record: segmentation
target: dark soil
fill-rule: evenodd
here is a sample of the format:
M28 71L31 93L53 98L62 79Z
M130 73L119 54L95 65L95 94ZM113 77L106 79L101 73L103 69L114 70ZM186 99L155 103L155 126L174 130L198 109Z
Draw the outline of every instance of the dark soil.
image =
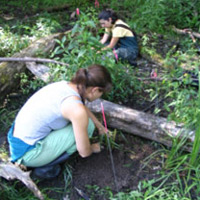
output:
M116 175L116 181L114 174L111 160L110 155L108 150L104 150L99 154L93 155L87 159L79 159L76 165L73 173L74 185L85 192L89 195L89 193L87 190L86 185L96 185L101 188L110 187L113 193L121 191L136 190L138 186L139 181L146 179L150 179L155 177L155 171L152 169L153 165L145 170L146 171L141 170L142 165L142 161L148 156L155 150L147 141L146 145L142 140L137 138L133 136L126 136L129 142L130 143L122 143L122 150L113 149L112 153ZM101 195L96 194L95 199L105 199L105 197ZM77 195L73 194L72 199L78 199ZM153 164L158 165L158 162Z
M145 158L146 158L156 151L156 147L149 141L140 138L129 134L124 134L125 140L121 136L117 138L118 148L113 148L112 153L114 164L114 172L111 160L110 153L106 146L99 154L94 154L87 158L82 158L76 154L71 157L67 163L72 167L72 180L66 189L66 184L65 180L68 179L63 175L65 170L65 165L62 165L63 169L62 174L57 178L53 180L49 181L40 181L38 185L40 189L45 188L50 188L45 192L48 197L52 197L54 199L62 199L67 196L70 200L76 200L83 199L76 189L80 190L85 195L91 199L100 200L104 199L108 199L105 192L99 192L103 189L107 188L114 194L118 192L125 192L138 189L138 183L143 180L149 180L158 177L157 172L161 168L161 164L159 156L151 159L149 163L144 167L145 162ZM58 190L56 192L55 186Z

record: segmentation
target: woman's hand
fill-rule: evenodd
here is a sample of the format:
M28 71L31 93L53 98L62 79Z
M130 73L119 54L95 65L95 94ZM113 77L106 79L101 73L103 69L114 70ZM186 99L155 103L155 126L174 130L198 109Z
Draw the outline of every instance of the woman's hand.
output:
M91 146L93 153L97 153L101 152L101 148L99 143L95 143L91 144Z

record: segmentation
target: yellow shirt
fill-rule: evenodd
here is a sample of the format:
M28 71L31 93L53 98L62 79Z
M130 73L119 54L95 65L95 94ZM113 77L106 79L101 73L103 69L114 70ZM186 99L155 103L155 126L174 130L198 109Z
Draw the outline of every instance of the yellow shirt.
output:
M134 36L132 32L130 30L120 27L114 27L118 24L122 24L125 25L129 27L129 25L124 22L123 21L119 19L119 20L116 21L112 28L106 28L105 31L106 33L111 34L112 32L112 37L120 37L118 38L127 37L132 37Z

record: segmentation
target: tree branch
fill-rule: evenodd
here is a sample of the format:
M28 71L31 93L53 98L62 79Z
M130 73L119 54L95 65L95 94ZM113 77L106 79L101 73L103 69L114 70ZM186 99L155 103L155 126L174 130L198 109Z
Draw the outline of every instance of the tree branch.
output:
M0 62L36 62L51 63L58 64L68 66L69 68L69 64L57 61L50 59L38 58L26 57L22 58L14 57L0 57Z
M177 33L184 34L189 34L190 35L191 34L195 37L200 39L200 33L194 32L190 29L179 29L175 27L174 27L171 29Z

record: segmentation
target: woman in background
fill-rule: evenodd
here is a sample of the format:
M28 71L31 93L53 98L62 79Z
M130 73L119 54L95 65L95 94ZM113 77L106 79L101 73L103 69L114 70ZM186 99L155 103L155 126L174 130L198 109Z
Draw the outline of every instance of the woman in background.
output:
M103 49L103 50L108 49L113 49L116 59L120 59L123 61L127 61L132 65L136 65L136 59L138 55L138 45L136 37L136 34L130 29L129 25L120 19L118 17L116 13L109 9L106 9L101 12L98 17L101 27L105 28L105 32L101 40L100 41L101 43L106 45Z

